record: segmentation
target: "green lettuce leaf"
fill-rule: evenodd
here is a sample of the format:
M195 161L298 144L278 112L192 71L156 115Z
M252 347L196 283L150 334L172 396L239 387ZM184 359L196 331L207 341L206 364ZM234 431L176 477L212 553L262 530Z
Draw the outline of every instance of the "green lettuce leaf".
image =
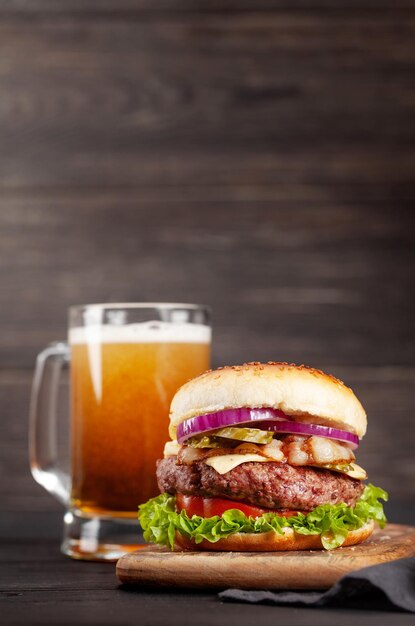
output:
M349 531L358 529L371 520L375 520L382 529L387 521L379 498L387 502L388 494L380 488L368 484L359 500L353 508L343 503L336 505L327 504L319 506L309 513L301 513L287 518L271 512L265 514L258 518L249 517L237 509L230 509L221 515L208 518L194 515L190 519L185 511L176 512L176 500L174 496L164 493L150 500L139 507L139 520L143 530L143 534L146 541L167 546L173 550L176 531L197 544L205 540L214 543L235 533L262 533L272 531L283 535L283 528L293 528L295 532L305 535L321 535L321 540L325 549L330 550L342 545Z

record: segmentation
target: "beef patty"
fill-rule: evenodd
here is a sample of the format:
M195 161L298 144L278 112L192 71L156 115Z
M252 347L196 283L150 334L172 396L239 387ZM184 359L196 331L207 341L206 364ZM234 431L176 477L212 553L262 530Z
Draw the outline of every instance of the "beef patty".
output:
M157 478L160 491L172 494L178 494L228 498L242 501L265 508L285 508L306 511L310 511L322 504L337 504L343 502L352 507L363 492L364 486L361 482L345 475L328 470L309 467L295 467L285 463L270 462L264 463L247 462L222 475L202 461L196 462L191 465L176 465L175 456L157 461Z

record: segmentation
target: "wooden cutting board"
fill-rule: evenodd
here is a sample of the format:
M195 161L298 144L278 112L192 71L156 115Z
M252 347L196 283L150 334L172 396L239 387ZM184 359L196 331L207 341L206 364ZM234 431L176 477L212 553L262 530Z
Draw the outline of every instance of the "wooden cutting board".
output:
M147 546L137 551L125 555L119 559L116 568L117 577L122 583L137 585L143 587L170 587L200 589L220 589L229 588L256 589L327 589L346 573L365 567L415 555L415 527L392 524L388 524L384 530L377 529L367 541L359 545L346 548L340 548L330 552L322 551L296 551L260 553L214 552L173 552L154 546Z

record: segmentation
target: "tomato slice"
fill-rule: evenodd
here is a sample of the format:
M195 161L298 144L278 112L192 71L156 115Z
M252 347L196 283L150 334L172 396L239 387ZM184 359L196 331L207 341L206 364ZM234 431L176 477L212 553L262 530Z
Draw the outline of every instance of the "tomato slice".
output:
M185 510L189 517L196 515L206 517L220 516L226 511L230 509L237 509L241 511L247 516L256 518L261 516L265 513L272 512L282 516L289 517L297 514L299 511L286 509L266 509L247 504L237 501L219 498L204 498L200 496L193 496L178 494L176 496L177 507L179 511Z
M205 517L211 517L215 515L219 516L229 509L237 509L243 512L246 516L259 517L263 515L267 510L258 507L236 501L234 501L218 498L204 498L204 512Z
M176 494L176 501L178 510L180 511L184 509L190 518L194 515L205 517L204 511L203 498L198 496L185 495L181 494Z

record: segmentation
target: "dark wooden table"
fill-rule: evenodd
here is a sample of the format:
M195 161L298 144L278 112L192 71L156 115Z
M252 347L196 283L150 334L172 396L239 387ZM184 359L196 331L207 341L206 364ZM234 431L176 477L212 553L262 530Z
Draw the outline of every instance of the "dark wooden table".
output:
M248 605L236 603L222 603L216 593L167 590L146 591L123 588L117 583L114 564L79 562L70 560L59 553L59 541L62 515L56 512L21 516L10 514L2 517L0 528L1 563L0 568L0 622L5 625L24 624L60 625L113 624L119 626L126 624L197 626L213 625L217 626L250 625L257 623L262 625L291 624L301 625L318 624L322 626L360 624L364 625L397 624L413 624L413 615L403 613L348 609L307 609ZM396 508L392 521L415 522L414 515L409 508Z

